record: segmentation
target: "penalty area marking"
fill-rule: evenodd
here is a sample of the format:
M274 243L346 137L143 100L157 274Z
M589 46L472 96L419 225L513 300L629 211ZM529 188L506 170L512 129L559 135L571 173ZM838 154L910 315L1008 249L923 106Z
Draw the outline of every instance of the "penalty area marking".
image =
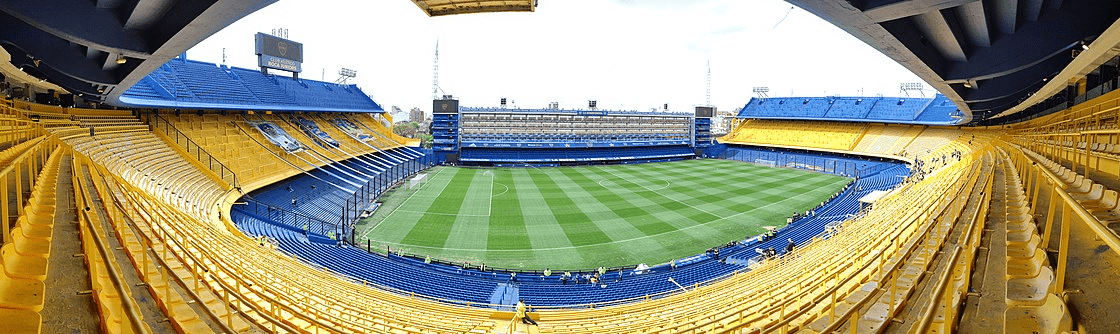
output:
M367 229L363 235L368 241L369 237L369 234L395 213L403 206L414 196L426 188L422 187L411 194L395 208L393 211L380 221L375 224L374 226ZM436 172L429 180L433 179L448 168L445 167ZM439 193L442 194L443 190L446 189L447 185L450 183L451 179L447 179L449 180L444 184Z
M493 197L497 197L505 194L509 191L509 187L506 185L502 183L494 183L501 186L505 188L504 189L501 193L494 195L491 196Z

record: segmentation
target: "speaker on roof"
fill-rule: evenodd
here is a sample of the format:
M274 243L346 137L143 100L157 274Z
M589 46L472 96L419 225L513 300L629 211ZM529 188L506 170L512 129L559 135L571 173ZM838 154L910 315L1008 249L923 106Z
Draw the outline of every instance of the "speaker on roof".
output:
M502 108L505 108L507 105L507 98L501 98L500 100L500 104Z

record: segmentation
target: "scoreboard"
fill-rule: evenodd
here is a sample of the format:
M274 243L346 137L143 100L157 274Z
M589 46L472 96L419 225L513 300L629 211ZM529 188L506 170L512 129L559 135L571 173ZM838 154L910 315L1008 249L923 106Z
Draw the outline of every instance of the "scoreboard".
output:
M258 57L258 65L263 68L268 68L299 73L302 71L301 65L303 60L303 55L302 44L293 41L262 33L255 34L255 52Z
M710 118L714 117L715 111L715 107L703 106L696 106L695 109L695 118Z

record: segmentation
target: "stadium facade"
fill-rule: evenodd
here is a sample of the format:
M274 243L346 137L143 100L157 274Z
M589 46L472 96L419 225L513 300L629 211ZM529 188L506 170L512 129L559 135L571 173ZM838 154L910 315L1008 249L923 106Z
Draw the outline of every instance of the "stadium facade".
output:
M919 75L942 93L934 98L799 97L750 99L725 137L710 138L712 109L700 108L688 114L590 110L463 108L454 100L434 100L433 149L391 133L392 118L359 87L298 78L301 47L279 38L257 38L261 69L244 69L188 60L178 54L219 29L265 5L267 1L144 1L131 3L74 1L3 4L5 49L18 69L64 88L67 92L23 92L0 105L0 186L3 190L0 307L6 333L58 332L70 326L105 332L585 333L590 332L1036 332L1114 332L1120 325L1109 313L1116 306L1111 263L1120 260L1117 212L1120 92L1120 8L1107 1L871 2L791 1L848 31ZM492 268L357 242L356 223L380 209L380 196L440 163L503 167L655 163L685 159L720 159L852 178L836 195L762 234L710 245L710 251L651 265L556 270ZM536 1L481 2L413 1L429 16L492 11L535 11ZM524 300L539 326L521 326L512 305ZM76 305L90 305L89 312L72 312Z

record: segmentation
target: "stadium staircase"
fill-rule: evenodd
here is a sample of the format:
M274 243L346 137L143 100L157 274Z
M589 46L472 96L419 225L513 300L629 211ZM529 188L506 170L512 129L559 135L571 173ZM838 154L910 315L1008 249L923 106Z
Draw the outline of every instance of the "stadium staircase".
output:
M495 305L516 305L520 298L518 292L518 288L517 283L499 283L490 298L489 303Z

